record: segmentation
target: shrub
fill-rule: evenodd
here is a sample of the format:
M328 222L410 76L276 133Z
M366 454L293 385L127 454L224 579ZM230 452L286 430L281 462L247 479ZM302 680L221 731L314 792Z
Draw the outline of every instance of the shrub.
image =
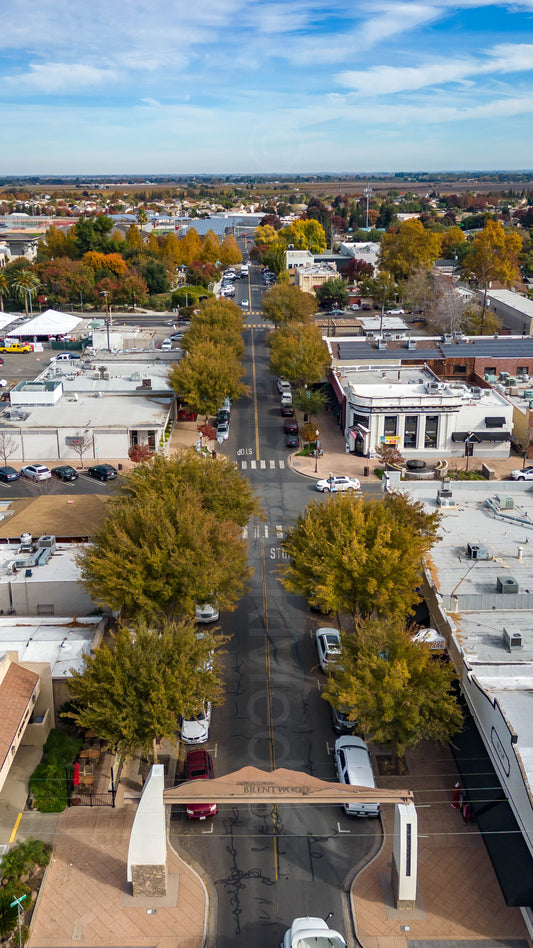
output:
M12 899L12 895L6 888L0 891L0 936L5 937L11 933L16 928L17 924L18 914L16 906L11 906Z
M30 779L29 788L34 797L36 808L43 812L61 812L67 805L67 791L65 767L72 763L77 756L82 745L82 740L62 731L53 729L50 733L43 749L43 758Z

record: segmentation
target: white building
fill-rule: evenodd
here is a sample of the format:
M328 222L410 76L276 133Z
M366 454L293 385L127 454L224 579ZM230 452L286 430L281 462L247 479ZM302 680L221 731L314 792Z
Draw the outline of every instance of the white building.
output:
M372 241L364 242L355 242L345 241L340 244L340 253L345 256L351 257L368 263L377 268L380 249L380 244Z
M381 445L395 445L406 458L439 458L465 455L465 451L486 458L509 457L513 407L504 396L494 390L472 387L460 382L441 382L435 374L425 366L372 366L358 365L332 369L331 380L335 391L344 408L344 433L349 449L364 456L373 455Z
M531 936L532 932L533 882L533 734L531 725L533 701L533 495L529 484L504 483L499 485L484 483L454 485L447 500L455 506L443 507L439 539L427 558L424 595L429 611L429 623L447 638L449 654L455 665L462 691L476 728L467 720L465 727L452 741L467 798L473 810L508 905L521 906ZM422 500L430 510L436 510L436 485L409 485L408 493L416 500Z
M309 267L314 265L314 256L309 250L287 250L285 253L285 267L287 270L291 269L295 269L299 267Z

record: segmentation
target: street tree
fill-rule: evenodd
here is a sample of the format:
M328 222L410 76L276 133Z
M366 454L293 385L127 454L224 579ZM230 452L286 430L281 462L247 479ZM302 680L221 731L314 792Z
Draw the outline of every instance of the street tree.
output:
M18 446L17 442L9 432L10 431L5 429L0 431L0 456L3 460L4 466L8 466L8 461L11 456L16 453Z
M181 717L191 717L200 712L205 700L219 705L223 694L222 680L215 657L224 640L207 632L197 636L193 621L176 622L164 621L149 625L141 620L132 628L120 627L114 639L99 646L93 654L85 655L83 671L73 671L68 685L75 706L65 714L80 726L91 730L122 756L133 757L140 751L147 757L151 752L156 763L158 743L163 739L175 741Z
M397 288L396 283L391 275L384 271L379 271L375 277L369 278L364 278L361 282L361 292L366 296L370 296L380 309L383 317L385 306L392 304L396 298Z
M401 297L403 303L411 310L424 313L433 301L435 297L435 273L426 269L420 269L412 272L410 276L400 285L399 290Z
M325 281L322 285L316 288L316 297L320 305L328 308L336 304L342 306L346 306L349 300L349 295L345 281L340 277L336 277Z
M441 234L441 254L444 259L452 259L457 254L460 247L465 243L466 239L463 231L457 226L448 227L445 232Z
M139 467L120 481L119 494L127 504L148 503L152 495L167 495L172 503L173 496L179 496L184 488L194 488L201 500L202 508L215 515L220 522L228 520L236 523L241 527L245 526L252 516L262 517L261 507L248 479L243 476L233 462L221 457L217 463L193 450L188 450L168 458L157 454L149 464Z
M419 220L412 219L400 224L396 232L385 233L382 238L379 261L380 269L389 272L396 280L407 279L415 270L424 269L429 269L441 253L441 235L427 230Z
M317 309L316 299L310 294L302 292L299 287L294 286L277 284L262 296L262 310L265 318L273 322L276 327L286 326L293 323L302 323L309 322L311 316Z
M473 303L468 297L459 291L454 282L442 274L432 274L431 284L433 289L432 298L428 303L425 311L432 325L441 333L450 333L464 329L469 317L464 316Z
M522 240L518 234L506 231L499 222L488 220L482 231L475 236L470 247L463 260L463 274L474 279L478 286L483 292L481 309L480 334L484 332L488 289L493 281L498 281L507 286L511 286L518 273L518 256L522 247Z
M325 394L321 390L305 387L293 390L293 404L295 408L302 412L311 419L315 417L324 409L327 401Z
M289 380L298 388L318 383L323 379L330 360L328 348L322 337L320 329L315 324L293 324L288 327L276 330L268 337L267 344L270 349L270 359L269 368L274 375L281 376Z
M188 352L194 349L200 350L206 342L210 342L217 346L221 346L232 350L239 360L243 358L245 351L245 344L241 333L235 330L216 323L208 324L192 318L189 328L181 340L181 347Z
M284 243L277 241L267 248L263 256L263 261L270 271L276 274L279 278L282 273L286 272L286 249Z
M194 615L196 602L208 602L216 598L222 610L232 610L242 594L249 575L245 544L241 537L241 529L233 519L222 520L203 505L203 493L192 485L185 485L173 495L162 489L159 494L154 491L133 504L119 495L107 502L105 519L93 536L91 545L80 555L82 581L94 600L128 617L143 616L150 620L160 615L173 619Z
M278 239L278 234L276 229L271 225L267 224L265 225L259 225L254 232L254 240L256 245L267 245L274 244Z
M199 312L194 314L191 324L206 327L217 327L235 331L242 334L243 328L243 314L241 308L230 300L226 299L218 299L211 297L201 303Z
M202 247L199 259L204 262L214 264L220 259L220 243L218 238L212 229L210 229L205 236L202 243Z
M220 261L223 266L229 266L239 264L242 260L242 254L236 240L233 235L229 234L224 238L220 244L219 253L219 257Z
M75 436L75 440L71 442L73 449L79 458L80 466L83 470L83 460L85 455L93 446L93 434L88 428L83 431L78 431Z
M179 264L187 266L194 260L201 257L202 245L201 239L195 228L191 227L183 237L179 239L180 253L180 257Z
M390 744L395 758L403 757L406 749L415 746L423 739L445 744L461 729L463 716L452 687L457 676L451 662L437 661L427 645L415 643L401 619L371 619L357 623L356 631L342 636L343 653L342 667L334 668L323 691L323 697L332 705L347 711L350 719L357 723L357 729L375 744Z
M303 595L324 613L335 612L350 613L354 616L408 616L420 597L416 591L422 577L422 558L435 541L439 517L437 513L427 514L422 505L399 494L386 495L380 504L371 499L344 495L333 495L325 502L313 501L300 515L283 542L283 548L291 560L283 574L283 583L288 590Z
M4 297L9 297L9 285L6 274L0 269L0 312L4 312Z
M236 400L248 394L249 390L242 380L245 371L233 348L226 346L219 346L212 341L202 342L189 350L186 357L171 366L169 378L172 389L182 400L206 416L215 414L226 397Z
M11 285L12 289L19 298L24 301L26 315L29 311L28 301L32 299L40 285L39 278L32 272L26 269L19 271L15 279Z
M285 243L286 247L293 246L296 250L300 249L307 250L314 254L318 254L324 252L327 247L327 241L324 229L322 225L319 221L311 219L307 220L297 219L293 223L277 232L277 238Z

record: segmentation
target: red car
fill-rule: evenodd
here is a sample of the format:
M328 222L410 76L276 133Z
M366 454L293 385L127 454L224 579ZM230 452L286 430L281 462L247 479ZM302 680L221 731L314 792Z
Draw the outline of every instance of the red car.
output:
M284 430L286 434L298 434L299 429L298 422L293 417L291 420L287 419L284 423Z
M202 779L213 779L214 775L213 759L207 751L203 750L190 750L187 755L185 767L185 778L190 781ZM194 819L203 820L216 814L218 808L216 803L211 804L206 802L187 804L186 812L189 819Z

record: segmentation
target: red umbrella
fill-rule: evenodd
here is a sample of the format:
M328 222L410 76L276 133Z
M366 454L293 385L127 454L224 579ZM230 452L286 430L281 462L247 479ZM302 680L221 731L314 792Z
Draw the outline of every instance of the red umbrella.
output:
M78 786L80 782L80 774L79 763L75 762L74 766L73 781L72 779L73 786Z

